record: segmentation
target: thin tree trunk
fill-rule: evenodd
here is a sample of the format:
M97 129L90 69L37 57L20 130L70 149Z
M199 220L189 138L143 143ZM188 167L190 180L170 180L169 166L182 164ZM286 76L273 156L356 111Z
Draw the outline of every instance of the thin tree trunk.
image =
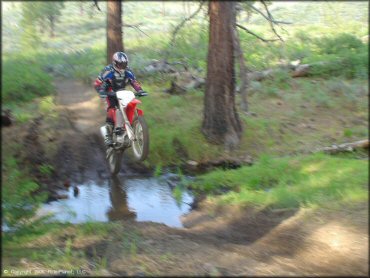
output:
M49 16L50 28L50 37L53 38L55 37L54 31L55 25L55 20L54 16Z
M235 2L217 1L209 1L209 10L210 22L207 73L206 88L204 102L204 117L202 127L202 131L209 141L218 144L224 144L227 150L232 149L238 145L240 141L242 132L242 126L235 107L235 80L234 57L234 47L235 11Z
M235 28L234 33L235 31L235 50L237 58L239 62L240 75L241 85L240 91L241 99L241 108L244 112L248 112L248 103L247 99L248 87L248 83L247 68L245 64L243 52L241 48L239 34L237 29Z
M123 38L122 29L122 13L121 0L117 1L108 1L107 4L107 62L111 64L113 54L118 51L124 51L123 41L122 36Z
M84 14L84 9L83 2L80 2L79 4L80 12L80 16L83 16Z
M166 14L165 7L165 3L166 2L162 1L162 16L165 16Z

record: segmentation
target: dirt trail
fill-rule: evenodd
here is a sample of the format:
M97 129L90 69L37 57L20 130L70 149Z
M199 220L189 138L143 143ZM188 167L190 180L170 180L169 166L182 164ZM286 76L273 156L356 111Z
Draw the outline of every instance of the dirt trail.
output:
M100 256L107 258L107 275L136 275L142 272L153 275L283 275L368 275L368 209L367 204L353 211L321 212L313 212L309 210L273 211L269 210L257 211L250 209L235 209L219 210L203 201L199 209L184 217L183 222L186 228L180 229L170 228L164 225L147 222L138 222L122 221L120 226L106 238L78 245L88 254L94 248ZM109 177L105 161L99 130L105 119L104 107L92 88L75 81L62 81L55 83L58 92L57 103L63 117L59 124L60 134L58 141L59 149L55 158L61 177L77 179ZM137 257L126 257L121 236L133 231L140 235L140 239L137 243ZM129 168L125 167L122 172L129 173Z

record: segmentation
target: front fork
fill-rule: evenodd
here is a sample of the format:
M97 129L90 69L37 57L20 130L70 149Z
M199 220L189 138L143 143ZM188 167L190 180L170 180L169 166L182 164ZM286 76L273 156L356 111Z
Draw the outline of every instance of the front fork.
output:
M128 138L131 140L129 141L133 141L135 140L135 136L131 125L125 112L123 106L120 106L120 111L123 117L124 125L127 132Z

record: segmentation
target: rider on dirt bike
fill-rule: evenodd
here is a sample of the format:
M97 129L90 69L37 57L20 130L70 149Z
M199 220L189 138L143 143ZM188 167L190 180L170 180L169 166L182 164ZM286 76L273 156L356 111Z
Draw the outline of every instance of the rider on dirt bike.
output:
M106 97L107 105L107 109L106 126L107 134L105 140L105 144L110 147L113 143L112 139L112 135L114 127L114 115L116 107L118 103L117 98L115 92L124 89L128 83L133 87L138 94L148 94L142 90L141 86L135 77L134 73L129 69L128 64L128 59L127 55L123 52L115 52L112 58L112 63L105 67L101 73L100 73L95 81L94 86L96 90L102 98Z

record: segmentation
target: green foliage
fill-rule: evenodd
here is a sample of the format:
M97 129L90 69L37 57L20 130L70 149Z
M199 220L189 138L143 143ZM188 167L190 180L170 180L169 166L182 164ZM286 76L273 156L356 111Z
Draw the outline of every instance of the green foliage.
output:
M161 163L160 163L155 166L154 175L155 177L159 177L162 173L163 171Z
M84 223L79 226L79 230L81 234L82 237L88 235L98 235L104 237L108 235L112 227L106 223L89 221Z
M29 101L36 97L48 95L53 91L53 87L51 83L51 76L44 71L38 59L38 56L29 56L25 53L9 56L3 60L3 68L6 69L3 73L2 78L2 100L4 105L13 102L18 102Z
M22 18L21 25L26 29L24 34L29 38L36 38L36 34L37 30L35 27L36 24L39 28L41 33L43 33L47 26L51 33L51 35L54 31L54 26L56 21L61 14L61 10L64 8L64 3L60 1L46 2L48 1L41 1L37 2L22 2ZM31 42L33 41L26 40L26 42Z
M315 155L279 158L273 158L269 156L262 156L260 160L251 167L244 167L235 170L221 171L216 171L199 177L193 186L207 192L215 192L220 188L230 188L238 191L225 194L219 198L220 202L242 204L252 204L262 206L271 205L277 207L296 207L302 205L311 205L316 204L324 206L329 206L335 203L346 203L367 201L368 161L354 159L334 157L322 154L316 154Z
M22 50L24 51L28 50L30 46L33 46L33 49L40 47L41 43L41 41L38 35L37 36L37 31L35 26L36 25L31 23L35 21L33 20L38 18L38 10L35 6L35 3L31 2L23 2L22 5L21 10L22 18L20 23L22 27L23 31L23 33L21 37L21 42Z
M172 194L173 195L175 199L177 204L180 205L182 201L183 192L184 190L183 186L179 186L179 185L177 186L173 189Z
M20 227L27 222L25 221L34 215L36 210L42 201L44 201L46 197L45 195L38 195L32 194L40 187L37 183L27 177L24 171L20 171L18 163L14 158L6 156L3 162L2 170L3 178L2 183L3 181L2 191L3 199L2 206L3 218L6 224L10 227Z
M43 164L39 166L40 173L46 176L50 176L53 172L54 171L54 167L51 165L47 164Z
M361 42L358 38L351 34L346 33L342 33L335 36L319 38L314 40L314 46L316 49L316 55L313 57L309 57L305 60L309 63L319 62L321 61L327 63L317 64L312 71L312 75L325 77L332 76L344 76L348 78L352 78L356 77L365 78L368 74L368 49L367 45Z

